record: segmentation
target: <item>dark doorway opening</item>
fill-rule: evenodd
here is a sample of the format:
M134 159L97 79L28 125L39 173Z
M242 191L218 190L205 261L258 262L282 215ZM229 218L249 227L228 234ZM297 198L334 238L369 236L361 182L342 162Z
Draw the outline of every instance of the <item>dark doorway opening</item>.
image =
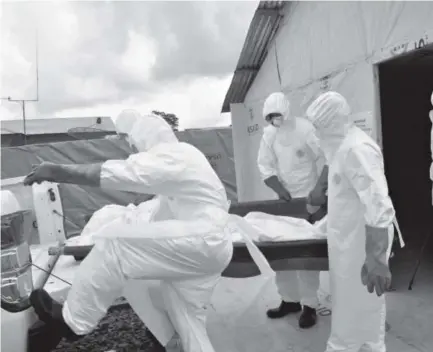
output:
M396 209L397 218L407 244L418 244L423 242L429 232L433 231L432 182L429 177L429 170L431 163L431 142L430 138L432 125L429 116L429 111L433 109L430 99L433 89L433 44L423 48L379 64L379 79L382 126L383 148L386 174L392 200Z

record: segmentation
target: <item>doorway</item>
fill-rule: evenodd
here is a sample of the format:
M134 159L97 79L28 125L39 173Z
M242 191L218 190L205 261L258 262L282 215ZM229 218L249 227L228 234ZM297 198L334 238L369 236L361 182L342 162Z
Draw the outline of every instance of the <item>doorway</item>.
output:
M429 45L423 48L387 61L378 65L383 147L385 170L391 196L396 210L397 218L407 243L418 243L424 240L429 231L433 229L432 184L428 174L431 163L431 144L430 137L432 125L429 116L429 111L433 109L431 105L430 97L433 91L433 45Z

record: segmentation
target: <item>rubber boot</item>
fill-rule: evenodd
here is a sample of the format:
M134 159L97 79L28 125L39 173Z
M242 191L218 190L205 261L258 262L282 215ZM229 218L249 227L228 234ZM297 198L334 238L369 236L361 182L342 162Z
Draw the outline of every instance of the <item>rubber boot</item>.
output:
M282 301L279 307L272 309L268 310L267 313L268 318L274 319L281 318L293 313L296 313L302 310L302 305L298 302L288 302Z
M312 327L316 324L317 320L317 316L316 309L314 309L308 306L304 306L301 314L299 320L299 327L303 329L311 328Z
M50 296L44 289L37 289L30 294L30 301L39 319L52 329L52 334L50 338L54 344L60 342L63 337L70 341L74 341L80 338L80 336L75 334L66 323L63 318L62 311L63 306L50 297Z

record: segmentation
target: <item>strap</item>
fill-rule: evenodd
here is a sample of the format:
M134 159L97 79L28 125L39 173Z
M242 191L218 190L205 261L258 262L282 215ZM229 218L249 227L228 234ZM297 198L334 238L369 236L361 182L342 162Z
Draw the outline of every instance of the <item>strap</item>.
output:
M400 247L403 248L405 247L405 244L401 231L396 217L394 217L393 223L397 231L399 239Z
M271 267L267 259L252 240L248 234L254 232L258 237L261 234L242 217L235 215L231 214L231 219L233 219L240 229L240 233L244 240L248 250L255 263L258 267L262 275L269 276L274 276L275 274L274 270Z

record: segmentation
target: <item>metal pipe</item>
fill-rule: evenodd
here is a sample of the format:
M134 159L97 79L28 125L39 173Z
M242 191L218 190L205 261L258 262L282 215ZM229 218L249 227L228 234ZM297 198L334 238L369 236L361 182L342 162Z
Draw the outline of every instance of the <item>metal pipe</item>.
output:
M48 261L42 266L40 266L42 272L41 275L37 277L34 283L34 289L36 289L43 288L52 272L60 256L60 253L58 253L54 255L49 257Z

